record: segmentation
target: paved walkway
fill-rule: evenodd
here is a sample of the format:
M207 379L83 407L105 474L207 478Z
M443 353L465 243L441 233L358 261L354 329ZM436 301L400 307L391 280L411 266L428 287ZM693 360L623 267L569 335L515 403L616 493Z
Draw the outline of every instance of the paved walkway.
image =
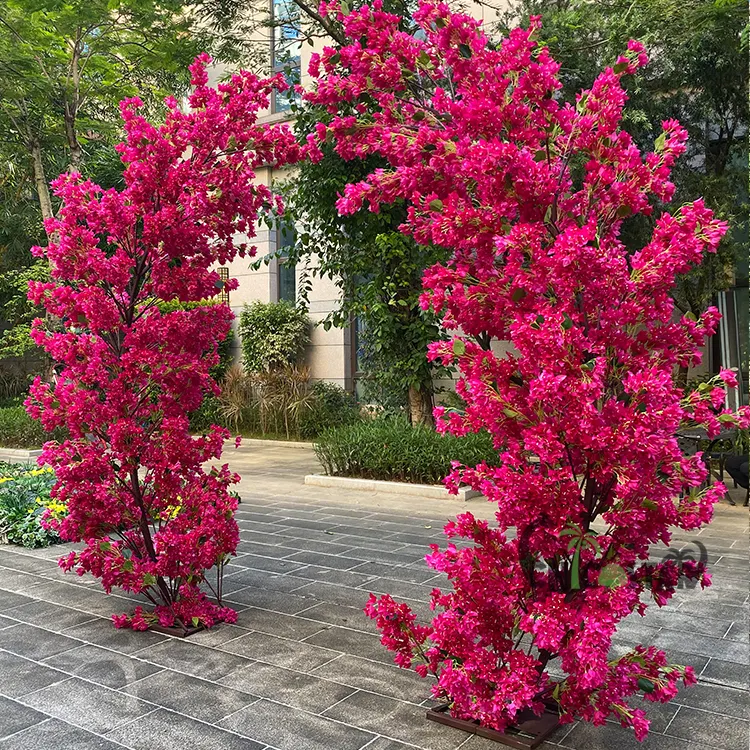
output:
M181 640L154 634L114 630L106 617L134 606L131 599L103 595L95 582L60 573L54 562L62 547L33 552L13 547L0 547L0 750L264 750L409 750L496 750L500 746L424 720L430 685L411 673L396 668L361 609L370 591L393 593L424 613L435 579L422 560L427 544L440 539L445 517L467 508L488 516L493 508L485 501L427 501L303 486L302 476L317 467L311 451L282 447L228 449L225 458L243 475L239 554L224 579L228 598L239 611L238 623ZM705 543L716 583L709 591L682 590L668 610L651 610L645 619L622 625L618 649L644 640L665 648L674 661L692 664L700 675L699 685L682 692L673 705L649 707L653 731L644 746L615 724L598 729L582 723L561 728L543 748L562 747L577 750L708 750L744 750L748 743L748 568L747 511L724 505L710 528L696 537L681 536L676 545L697 554L694 541Z

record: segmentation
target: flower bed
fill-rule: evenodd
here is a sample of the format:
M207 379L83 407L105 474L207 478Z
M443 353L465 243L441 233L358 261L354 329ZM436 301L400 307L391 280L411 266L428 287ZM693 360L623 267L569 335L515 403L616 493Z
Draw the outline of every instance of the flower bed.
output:
M57 533L46 525L46 519L62 519L67 512L66 505L50 498L50 491L55 481L54 472L48 468L41 469L22 464L0 463L0 541L32 548L49 546L61 542Z

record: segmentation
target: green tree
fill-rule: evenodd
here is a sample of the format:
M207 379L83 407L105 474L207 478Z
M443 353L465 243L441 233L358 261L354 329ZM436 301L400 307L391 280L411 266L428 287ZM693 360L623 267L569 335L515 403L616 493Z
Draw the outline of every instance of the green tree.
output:
M108 188L122 179L119 158L113 147L120 137L119 100L138 95L157 117L161 99L168 94L182 95L190 85L187 67L196 54L210 45L211 37L198 20L203 6L180 0L0 0L0 185L0 357L21 356L34 347L27 335L28 327L36 312L25 300L25 282L30 278L44 278L46 267L32 258L29 248L43 239L42 221L54 215L55 203L49 184L63 170L77 171Z
M541 38L562 66L563 96L572 100L576 92L589 85L595 72L616 59L632 37L645 43L651 61L642 74L628 82L629 101L625 111L625 127L642 147L653 143L665 119L676 118L689 131L688 151L672 173L676 188L674 202L678 205L702 197L731 227L716 256L709 256L703 264L681 278L673 294L680 310L698 315L710 304L715 293L731 285L734 262L748 242L747 160L748 106L747 3L736 0L571 0L515 0L501 27L502 32L534 13L543 17ZM652 224L659 213L659 205L651 217L631 220L628 232L636 242L652 230Z
M364 178L381 163L376 158L348 163L335 153L331 144L323 144L323 160L317 163L305 162L284 187L288 210L285 222L296 224L297 241L288 254L288 263L307 264L310 275L331 278L340 290L339 306L324 320L325 327L350 325L355 319L359 322L362 360L367 395L387 407L406 405L410 421L416 424L432 424L434 367L426 359L427 345L441 337L439 323L433 315L420 309L423 271L444 257L443 249L418 244L397 229L407 216L404 205L385 206L378 214L365 211L340 217L335 205L346 184ZM327 115L317 107L299 107L295 125L301 140Z

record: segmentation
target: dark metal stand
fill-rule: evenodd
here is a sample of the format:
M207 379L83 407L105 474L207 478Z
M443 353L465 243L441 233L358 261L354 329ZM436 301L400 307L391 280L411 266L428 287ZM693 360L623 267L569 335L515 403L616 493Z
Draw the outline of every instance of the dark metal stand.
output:
M427 711L427 719L494 741L519 750L531 750L543 742L559 726L559 715L557 711L547 707L541 716L536 716L531 710L519 715L519 722L503 732L481 726L478 722L456 719L449 714L449 704L445 704Z

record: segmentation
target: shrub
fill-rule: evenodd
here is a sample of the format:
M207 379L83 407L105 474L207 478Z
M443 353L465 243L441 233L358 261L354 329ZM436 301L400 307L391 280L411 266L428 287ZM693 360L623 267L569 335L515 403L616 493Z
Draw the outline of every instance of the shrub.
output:
M40 469L17 464L0 463L0 540L30 548L42 547L61 542L58 534L46 525L46 519L50 517L59 520L65 515L66 506L51 499L50 492L55 480L53 471L49 469Z
M314 438L331 429L360 422L360 415L355 396L338 385L324 381L317 381L311 386L312 400L309 407L300 413L298 423L299 436L303 439Z
M315 444L315 452L325 471L328 475L431 484L438 484L452 471L452 460L472 467L486 461L490 464L498 462L489 433L483 432L460 437L439 434L434 429L424 426L412 426L403 418L384 418L333 429L320 436Z
M46 441L63 439L66 433L64 429L58 428L50 432L45 430L41 423L28 415L23 406L19 404L0 408L0 447L16 449L36 449L41 447Z
M262 372L280 369L296 364L300 359L309 340L310 323L306 312L286 302L282 301L274 303L256 302L244 309L240 316L239 328L244 366L247 372Z

